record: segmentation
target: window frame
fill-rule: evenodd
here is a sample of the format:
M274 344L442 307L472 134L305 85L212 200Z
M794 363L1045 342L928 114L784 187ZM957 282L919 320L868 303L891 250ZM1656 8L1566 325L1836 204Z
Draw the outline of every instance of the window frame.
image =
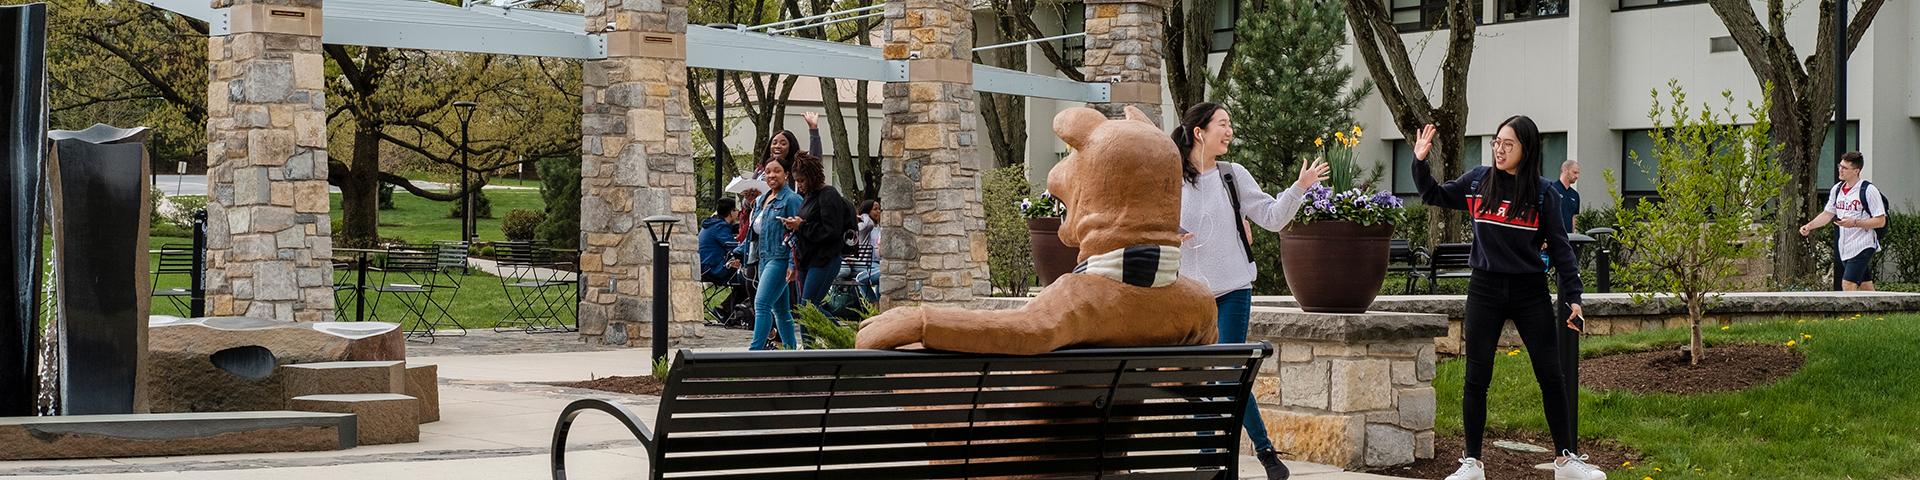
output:
M1572 6L1571 1L1563 5L1560 13L1551 15L1537 15L1507 19L1505 18L1506 12L1504 10L1508 1L1526 1L1537 2L1543 0L1496 0L1496 3L1494 24L1501 24L1518 23L1530 21L1569 18L1571 13Z
M1647 5L1628 6L1623 3L1627 0L1616 0L1615 12L1642 10L1706 3L1707 0L1654 0L1655 3Z
M1387 4L1389 20L1401 12L1412 11L1418 14L1419 19L1413 23L1394 23L1393 25L1398 33L1404 34L1445 30L1445 9L1450 2L1446 0L1418 0L1418 4L1408 7L1394 7L1391 0L1386 0ZM1484 13L1484 0L1472 0L1476 25L1486 25L1486 21Z
M1237 42L1237 23L1241 15L1240 4L1239 0L1220 0L1230 5L1229 16L1224 26L1218 23L1210 34L1209 54L1218 53L1225 53L1232 48L1233 44ZM1223 33L1227 35L1227 41L1219 42L1216 37ZM1216 17L1216 22L1220 21Z

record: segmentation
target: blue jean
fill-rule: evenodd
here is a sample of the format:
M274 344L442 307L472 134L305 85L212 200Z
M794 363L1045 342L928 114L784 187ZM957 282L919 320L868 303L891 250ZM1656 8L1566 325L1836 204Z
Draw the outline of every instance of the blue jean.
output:
M802 268L801 272L802 288L802 300L813 303L825 310L824 301L833 283L838 277L841 271L842 263L842 257L835 256L824 266Z
M1245 343L1248 335L1251 303L1251 289L1241 289L1216 297L1218 343ZM1243 417L1243 425L1256 452L1273 450L1273 445L1258 409L1257 401L1249 398L1246 411Z
M777 324L782 342L787 348L792 348L797 344L791 308L791 293L786 277L790 262L783 259L763 259L760 266L758 290L754 299L755 311L754 331L750 346L751 350L768 350L767 336L770 330Z

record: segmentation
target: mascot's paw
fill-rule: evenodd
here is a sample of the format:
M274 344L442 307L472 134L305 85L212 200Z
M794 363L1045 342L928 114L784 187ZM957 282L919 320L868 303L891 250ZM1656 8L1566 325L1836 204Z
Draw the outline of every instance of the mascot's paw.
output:
M919 343L923 340L926 322L926 310L920 307L902 307L893 309L863 321L856 338L856 347L863 349L897 349Z

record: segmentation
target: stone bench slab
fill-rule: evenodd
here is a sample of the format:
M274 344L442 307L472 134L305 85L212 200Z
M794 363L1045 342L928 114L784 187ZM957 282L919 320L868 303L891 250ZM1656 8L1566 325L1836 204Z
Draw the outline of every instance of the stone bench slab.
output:
M35 460L282 452L342 450L356 447L356 420L352 414L284 411L249 412L15 417L0 417L0 460Z

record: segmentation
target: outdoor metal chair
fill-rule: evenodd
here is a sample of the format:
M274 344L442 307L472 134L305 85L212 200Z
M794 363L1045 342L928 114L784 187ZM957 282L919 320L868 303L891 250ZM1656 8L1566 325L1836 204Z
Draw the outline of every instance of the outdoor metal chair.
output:
M877 262L876 252L872 245L860 245L854 253L844 257L842 270L830 286L824 308L829 315L845 318L853 318L855 310L867 301L866 285L859 281L860 274L873 267Z
M190 304L192 293L188 287L168 288L159 288L163 277L173 276L185 279L190 283L194 274L192 245L164 244L159 248L158 260L151 279L152 296L166 298L182 318L191 316Z
M385 262L377 269L381 275L380 283L374 287L375 299L370 317L379 321L381 306L389 297L397 300L405 314L400 322L405 328L407 338L424 338L430 342L438 336L465 336L466 328L449 312L458 286L458 278L447 273L439 265L437 247L400 247L387 250ZM456 330L458 334L443 334L442 330Z
M572 273L560 269L566 265L552 260L551 251L541 242L494 242L499 269L499 280L509 303L509 311L494 329L498 332L518 330L528 333L556 333L577 331L575 327L568 325L563 316L576 310L577 280L572 280Z

